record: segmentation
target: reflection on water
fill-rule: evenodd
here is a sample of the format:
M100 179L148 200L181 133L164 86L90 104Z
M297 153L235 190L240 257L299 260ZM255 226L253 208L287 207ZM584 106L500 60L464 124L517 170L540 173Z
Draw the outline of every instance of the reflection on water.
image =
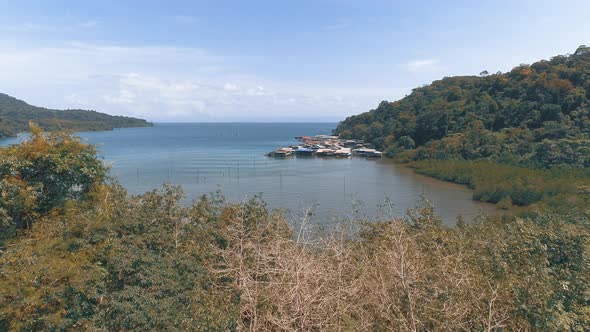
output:
M263 155L279 146L295 144L294 136L322 134L329 134L336 124L330 123L314 123L310 124L236 123L210 124L158 124L152 128L138 128L120 129L110 132L87 132L78 134L97 146L105 161L112 166L112 172L132 195L141 193L159 186L165 182L181 185L187 194L187 203L203 194L221 190L226 197L233 201L240 201L259 193L271 208L282 208L294 215L300 215L306 207L313 206L315 213L313 219L317 222L328 222L338 218L361 217L374 218L384 213L400 216L420 202L422 196L428 198L446 223L453 224L459 214L470 220L482 210L489 212L495 211L492 205L471 201L472 193L467 187L447 183L416 174L408 169L384 160L367 160L362 158L338 159L292 157L283 159L268 158ZM12 139L1 142L5 144L16 141Z

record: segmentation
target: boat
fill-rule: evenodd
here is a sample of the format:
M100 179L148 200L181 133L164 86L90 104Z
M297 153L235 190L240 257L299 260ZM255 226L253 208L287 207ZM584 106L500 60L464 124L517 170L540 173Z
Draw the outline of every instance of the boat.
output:
M374 152L375 151L374 149L370 149L366 148L362 147L364 148L360 148L353 150L354 153L358 155L365 156L370 153Z
M349 148L342 148L340 149L339 149L334 152L334 156L339 157L350 157L351 155L351 149Z
M382 152L380 151L375 150L368 152L364 155L367 157L380 158L382 157Z
M370 157L375 158L381 158L382 156L382 152L375 149L363 148L365 147L361 148L360 148L353 150L354 153L360 156Z
M311 155L316 151L310 148L300 147L298 149L294 150L295 154L300 155Z
M319 156L330 156L334 155L335 151L331 149L323 148L321 148L316 150L316 155Z
M289 148L280 148L270 153L270 155L277 157L286 157L292 155L293 151L293 149Z

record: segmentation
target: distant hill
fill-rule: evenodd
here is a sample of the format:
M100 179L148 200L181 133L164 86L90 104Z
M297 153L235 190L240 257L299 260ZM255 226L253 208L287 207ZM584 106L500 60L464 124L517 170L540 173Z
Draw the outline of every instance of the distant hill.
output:
M347 118L338 125L334 132L344 137L364 139L378 148L386 150L386 155L402 157L410 160L439 159L469 160L486 159L534 167L545 168L560 164L566 164L578 167L590 167L590 47L581 46L573 54L556 56L548 60L542 60L529 65L520 65L506 73L489 74L484 71L478 76L447 77L426 86L414 89L411 94L396 102L381 102L376 109Z
M69 129L77 131L103 131L126 127L145 127L153 125L143 119L121 116L114 116L94 111L82 110L54 110L30 105L23 101L8 95L0 93L0 137L6 137L13 136L28 129L28 122L33 121L45 130Z

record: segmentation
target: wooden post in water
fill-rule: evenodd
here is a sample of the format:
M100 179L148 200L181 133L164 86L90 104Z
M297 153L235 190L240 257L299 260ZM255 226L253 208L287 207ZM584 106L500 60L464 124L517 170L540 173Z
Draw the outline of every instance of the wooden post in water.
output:
M176 172L175 171L174 156L173 154L171 158L170 171L169 170L170 174L169 177L171 180L172 176L172 173Z

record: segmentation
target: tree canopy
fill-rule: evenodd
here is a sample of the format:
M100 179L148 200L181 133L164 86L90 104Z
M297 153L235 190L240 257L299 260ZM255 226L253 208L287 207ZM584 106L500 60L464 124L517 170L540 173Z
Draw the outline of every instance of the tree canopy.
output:
M93 146L82 143L79 138L73 137L66 133L53 133L45 134L37 125L30 123L31 137L21 144L0 148L0 214L3 218L0 228L0 244L2 238L20 230L32 228L34 222L38 217L48 214L52 209L62 206L67 200L78 200L84 198L95 185L103 182L106 175L107 170L100 160L96 159L96 152Z
M530 167L547 168L565 164L581 168L590 166L590 48L581 45L573 54L556 56L548 60L542 60L529 65L519 65L508 72L488 75L486 70L479 76L467 76L447 77L426 86L413 89L412 93L399 101L392 102L384 101L374 110L350 117L341 122L334 132L342 137L363 139L378 148L386 150L388 156L402 156L413 160L434 159L486 159Z
M188 206L180 204L183 190L168 185L137 196L128 196L124 189L104 178L105 171L91 147L66 134L45 134L33 125L30 140L1 150L0 220L14 226L13 220L27 216L30 225L6 235L0 245L0 330L18 331L52 330L125 331L145 330L247 331L392 330L406 331L511 330L584 331L590 323L590 219L587 209L562 213L536 212L524 217L483 217L473 224L446 228L427 201L403 218L386 218L378 222L350 221L317 233L303 225L294 228L279 211L270 211L259 197L240 203L227 202L218 194L204 196Z

